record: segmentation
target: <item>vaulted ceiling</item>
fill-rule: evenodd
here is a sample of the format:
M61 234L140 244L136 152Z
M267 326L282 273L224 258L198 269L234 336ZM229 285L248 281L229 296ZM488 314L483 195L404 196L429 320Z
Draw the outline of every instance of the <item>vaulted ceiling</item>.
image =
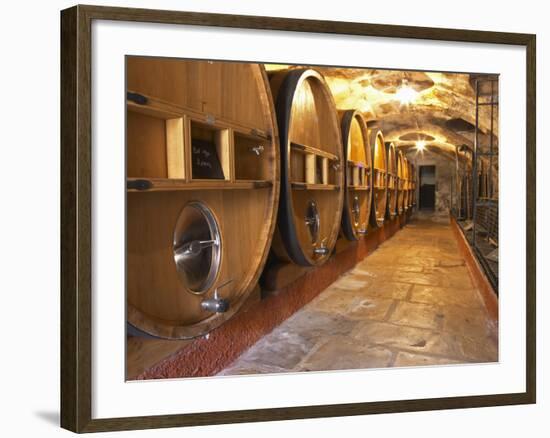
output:
M424 141L427 149L454 160L456 147L473 147L475 126L475 78L479 76L468 74L346 68L312 67L323 74L332 92L338 109L360 109L371 126L378 126L383 132L386 141L390 141L404 151L416 147L417 141ZM488 144L491 125L491 117L490 106L481 106L479 112L479 123L480 131L478 144ZM494 112L493 117L494 147L498 147L497 121L499 116ZM265 65L268 71L287 69L297 67L284 65ZM408 87L411 103L403 103L403 86ZM487 100L491 90L485 86L481 93ZM498 83L494 88L495 94L498 90Z

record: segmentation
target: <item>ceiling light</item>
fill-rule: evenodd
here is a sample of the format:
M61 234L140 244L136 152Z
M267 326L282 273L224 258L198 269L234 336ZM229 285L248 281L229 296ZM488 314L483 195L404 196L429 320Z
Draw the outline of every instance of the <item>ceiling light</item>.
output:
M424 151L426 147L426 142L424 140L420 140L416 142L416 147L417 151Z
M400 101L402 105L407 105L411 103L417 99L418 92L416 91L408 85L408 79L403 79L401 86L397 90L396 94L396 98Z

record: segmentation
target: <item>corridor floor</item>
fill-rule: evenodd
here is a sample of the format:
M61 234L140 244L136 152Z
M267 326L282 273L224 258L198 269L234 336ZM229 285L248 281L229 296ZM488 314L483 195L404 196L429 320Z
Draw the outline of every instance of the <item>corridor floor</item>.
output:
M321 293L316 298L255 344L219 375L228 375L351 369L467 363L493 362L498 360L498 329L488 316L479 295L472 282L447 218L419 216Z

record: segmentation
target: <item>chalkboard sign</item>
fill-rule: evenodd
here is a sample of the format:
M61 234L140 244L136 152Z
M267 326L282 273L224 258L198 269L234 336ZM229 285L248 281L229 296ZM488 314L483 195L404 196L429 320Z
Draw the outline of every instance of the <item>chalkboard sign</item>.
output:
M217 152L215 143L197 139L192 139L192 177L198 179L224 179L223 171Z

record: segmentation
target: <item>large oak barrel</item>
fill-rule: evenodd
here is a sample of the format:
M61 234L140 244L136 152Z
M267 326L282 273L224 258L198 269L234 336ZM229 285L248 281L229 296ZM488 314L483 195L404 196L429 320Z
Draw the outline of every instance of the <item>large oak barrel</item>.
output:
M279 148L273 104L266 74L262 65L247 63L192 61L160 58L128 57L127 62L127 316L129 333L173 339L187 339L203 335L222 324L238 311L256 285L269 251L274 230L279 194Z
M371 222L373 226L381 227L383 225L386 213L387 197L387 158L385 145L383 135L381 131L375 128L369 131L369 138L372 152L373 174L373 196L371 212Z
M398 214L402 214L405 210L406 188L405 190L406 182L406 164L404 155L401 150L397 150L397 161L398 183L398 189L397 204Z
M321 74L311 69L293 69L274 73L269 78L275 102L280 137L281 155L281 193L278 217L278 229L274 237L273 248L276 255L280 260L289 261L305 266L320 265L328 259L339 234L344 194L344 176L343 155L338 117L333 98L327 85Z
M357 240L367 232L369 220L372 198L372 159L366 123L360 111L349 110L340 112L343 152L346 163L344 204L342 216L342 230L345 237L351 241Z
M398 200L398 167L396 150L395 145L391 142L386 143L387 165L387 217L391 219L398 214L397 202Z

